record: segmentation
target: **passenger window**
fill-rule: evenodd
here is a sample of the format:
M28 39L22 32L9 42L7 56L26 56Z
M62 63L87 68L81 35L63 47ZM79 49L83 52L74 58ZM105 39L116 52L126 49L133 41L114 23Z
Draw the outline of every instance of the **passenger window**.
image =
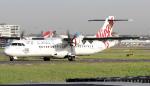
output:
M10 45L14 46L17 46L17 43L13 43Z
M18 43L18 46L22 46L22 44L20 43Z

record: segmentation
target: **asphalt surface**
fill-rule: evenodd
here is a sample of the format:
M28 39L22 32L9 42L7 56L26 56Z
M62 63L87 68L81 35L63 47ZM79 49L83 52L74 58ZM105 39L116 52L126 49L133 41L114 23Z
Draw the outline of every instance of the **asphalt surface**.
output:
M106 62L104 63L109 62L115 62L113 63L118 62L150 62L150 59L76 59L76 61L73 61L71 62L66 59L59 59L55 60L57 59L53 59L50 61L36 60L25 60L11 61L0 61L0 64L40 64L38 63L43 64L58 63L68 62L69 64L69 62L72 63L80 63L84 62L89 63L97 63Z
M1 86L150 86L150 84L148 83L138 83L124 82L83 82L71 83L67 83L63 82L65 83L31 83L17 84L6 84L0 85Z

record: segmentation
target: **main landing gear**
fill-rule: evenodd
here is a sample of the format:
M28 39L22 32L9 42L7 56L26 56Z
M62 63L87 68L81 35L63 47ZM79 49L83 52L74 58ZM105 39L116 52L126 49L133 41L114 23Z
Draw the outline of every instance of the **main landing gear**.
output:
M71 61L75 61L75 56L67 56L68 60Z

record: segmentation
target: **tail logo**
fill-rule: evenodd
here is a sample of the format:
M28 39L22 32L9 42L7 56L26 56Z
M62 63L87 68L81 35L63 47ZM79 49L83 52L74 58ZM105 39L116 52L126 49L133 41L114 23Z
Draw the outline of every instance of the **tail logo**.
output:
M111 31L112 25L113 27L113 22L112 24L108 24L106 27L106 29L102 30L101 28L96 35L97 38L104 37L108 37L112 36Z
M106 29L99 29L98 33L96 35L97 38L101 38L108 37L112 36L111 31L112 31L112 27L114 23L113 20L113 19L112 17L109 21L108 19L108 23L105 28Z

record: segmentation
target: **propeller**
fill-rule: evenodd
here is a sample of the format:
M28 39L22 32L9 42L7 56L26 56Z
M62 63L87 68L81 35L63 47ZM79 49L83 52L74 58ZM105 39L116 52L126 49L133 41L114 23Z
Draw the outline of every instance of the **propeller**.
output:
M69 31L70 30L67 30L68 42L69 47L71 52L71 55L75 55L75 47L73 45L73 41L76 37L76 35L72 36L74 37L72 39Z
M25 31L23 30L20 35L20 39L24 39L24 37Z

